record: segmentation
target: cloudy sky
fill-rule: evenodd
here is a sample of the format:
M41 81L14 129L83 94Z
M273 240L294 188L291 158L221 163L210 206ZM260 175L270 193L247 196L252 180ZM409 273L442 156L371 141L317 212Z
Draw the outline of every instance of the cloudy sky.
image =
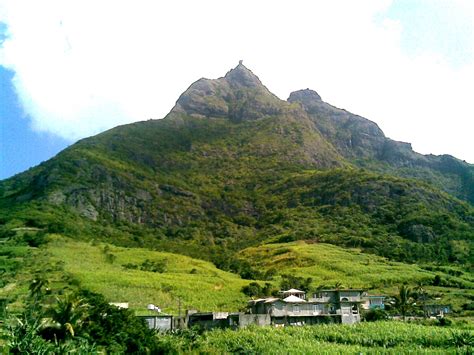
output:
M132 1L44 0L40 1L0 0L0 178L5 178L46 160L75 141L121 124L153 118L161 118L169 111L180 94L194 81L201 77L216 78L222 76L242 59L245 65L258 75L265 85L282 99L286 99L291 91L312 87L325 101L375 121L390 138L412 143L415 150L422 153L451 154L474 164L474 0L283 1L224 1L214 0Z

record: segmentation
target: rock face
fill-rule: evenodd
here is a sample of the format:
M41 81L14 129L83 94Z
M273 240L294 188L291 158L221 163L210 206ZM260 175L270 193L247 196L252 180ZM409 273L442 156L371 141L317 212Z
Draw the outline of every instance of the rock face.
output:
M407 258L411 258L412 243L427 243L432 245L419 254L436 261L440 250L450 252L443 257L464 262L470 236L474 236L474 209L468 204L442 193L440 189L474 204L474 186L473 167L450 156L424 156L413 151L410 144L389 140L375 123L324 102L318 93L309 89L293 92L285 102L271 93L252 72L240 63L223 77L215 80L199 79L184 92L166 118L124 125L80 141L39 166L0 183L0 233L20 224L66 233L119 240L124 243L148 241L146 245L156 247L157 239L163 240L162 246L201 254L211 246L217 254L288 235L300 239L312 237L325 242L340 243L351 247L365 245L387 257L387 242L402 246ZM453 235L459 237L459 243L451 245ZM423 184L399 176L423 180ZM448 222L439 224L440 218Z
M181 114L185 114L197 117L206 117L227 118L233 121L253 120L270 115L275 115L281 112L281 106L285 104L269 91L261 82L258 77L242 64L240 63L237 67L228 72L224 77L213 80L202 78L191 85L180 97L175 106L171 111L169 117L171 117Z
M322 100L319 94L315 91L308 88L306 89L300 90L292 92L289 97L287 101L292 102L300 102L305 108L307 111L314 104L321 102Z
M383 132L375 123L364 118L350 113L332 106L322 101L320 95L315 91L308 89L292 92L287 100L292 103L299 103L308 114L321 132L336 148L342 155L349 158L356 157L376 157L383 146L386 138Z
M261 88L263 85L259 79L252 71L247 68L240 62L238 66L228 72L225 76L226 81L228 82L231 87L237 88L241 87L250 88Z
M317 92L309 89L296 91L291 93L288 99L289 103L299 103L309 116L319 131L336 149L341 155L358 165L375 167L380 171L394 173L400 176L426 179L440 188L460 198L474 203L474 167L450 156L443 156L423 155L413 151L411 144L397 141L387 138L377 124L365 118L335 107L323 101Z

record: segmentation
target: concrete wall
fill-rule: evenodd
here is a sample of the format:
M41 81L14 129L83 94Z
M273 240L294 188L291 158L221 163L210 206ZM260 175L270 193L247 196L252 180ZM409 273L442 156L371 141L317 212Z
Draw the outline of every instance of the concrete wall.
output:
M168 317L146 316L141 317L142 318L146 321L147 324L149 329L154 329L160 331L165 331L172 330L172 317Z
M307 316L294 317L290 316L282 317L272 317L272 324L275 326L296 326L309 325L324 324L341 323L342 321L340 315L326 315L322 316L311 316L305 317Z
M343 324L352 324L360 322L360 315L358 314L343 314L341 319Z
M271 319L270 315L266 314L239 314L239 327L242 328L251 325L263 326L267 326L271 324Z

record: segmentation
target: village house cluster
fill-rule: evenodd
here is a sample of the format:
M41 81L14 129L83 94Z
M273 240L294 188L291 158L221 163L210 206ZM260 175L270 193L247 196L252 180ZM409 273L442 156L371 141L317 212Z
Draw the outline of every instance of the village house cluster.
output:
M143 316L150 328L160 330L170 330L175 328L190 327L196 326L204 329L223 328L242 328L250 325L263 326L297 326L327 323L336 323L353 324L361 321L361 311L378 308L383 310L385 296L377 295L369 295L360 289L334 289L320 290L308 296L304 291L293 289L278 292L280 296L249 300L247 312L200 312L189 309L183 317L174 317L170 315L154 314Z
M269 297L249 300L246 312L228 312L218 311L202 312L195 310L187 310L183 316L175 316L162 313L161 309L151 304L147 306L148 314L139 316L143 318L151 329L162 331L177 329L197 327L207 330L218 328L243 328L250 325L283 327L288 326L297 326L334 323L353 324L361 322L361 312L377 309L384 310L387 299L385 295L371 295L361 289L320 289L308 295L303 291L295 289L279 291L279 297ZM423 309L425 316L439 318L452 311L449 305L433 304L424 304ZM128 308L128 303L110 303L120 308Z

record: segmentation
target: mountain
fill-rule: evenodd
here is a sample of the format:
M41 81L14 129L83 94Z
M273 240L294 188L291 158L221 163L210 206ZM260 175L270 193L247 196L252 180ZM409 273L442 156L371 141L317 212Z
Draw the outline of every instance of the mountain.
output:
M307 89L291 93L287 101L300 103L323 136L332 144L341 155L356 166L403 177L416 178L429 182L441 189L461 199L474 203L474 167L449 155L436 156L432 155L423 155L413 151L411 144L392 140L386 137L380 128L375 123L346 111L334 107L322 101L320 96L314 91Z
M390 140L374 122L326 104L316 92L308 89L293 92L287 101L281 100L270 92L250 70L241 63L220 79L199 79L185 91L165 118L121 126L78 142L47 162L0 183L0 236L10 237L23 228L50 233L58 233L82 240L98 239L124 246L145 246L211 260L220 268L238 271L243 267L237 253L242 249L264 243L300 240L330 243L346 247L355 247L397 260L472 263L474 232L474 167L451 156L426 156L414 152L409 144Z

